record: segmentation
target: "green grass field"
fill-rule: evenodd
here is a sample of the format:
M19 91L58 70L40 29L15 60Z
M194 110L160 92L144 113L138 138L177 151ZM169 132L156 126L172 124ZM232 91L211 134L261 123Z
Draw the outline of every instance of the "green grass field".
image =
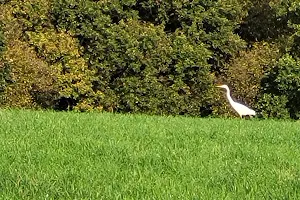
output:
M287 121L222 119L146 116L142 115L127 115L103 113L80 113L28 111L2 111L0 113L1 160L0 165L0 199L181 199L300 199L300 122Z

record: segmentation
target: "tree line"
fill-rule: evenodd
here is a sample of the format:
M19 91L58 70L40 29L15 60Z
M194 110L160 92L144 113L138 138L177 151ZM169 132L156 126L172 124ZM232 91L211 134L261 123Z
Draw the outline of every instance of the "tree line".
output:
M216 89L215 85L221 83L229 85L235 98L251 106L264 118L289 118L298 119L300 115L300 25L300 4L295 0L181 0L34 0L0 0L0 105L4 107L87 111L94 110L115 112L201 116L229 116L233 114L226 101L223 92Z

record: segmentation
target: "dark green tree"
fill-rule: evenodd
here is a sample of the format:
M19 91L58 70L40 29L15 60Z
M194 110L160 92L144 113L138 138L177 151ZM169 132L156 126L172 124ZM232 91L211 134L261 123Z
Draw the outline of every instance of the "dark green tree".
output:
M146 21L137 20L140 16L133 15L129 18L127 14L122 15L116 20L115 15L120 12L115 12L114 15L106 10L104 4L90 1L79 1L75 2L67 1L58 1L53 10L54 21L59 29L71 32L78 38L85 50L85 55L88 59L90 69L96 70L96 76L93 85L94 92L101 91L104 95L97 101L107 109L116 110L122 112L139 112L159 114L185 114L196 115L203 114L203 110L211 104L212 98L212 82L213 78L210 74L210 67L207 61L211 58L211 54L206 44L200 41L197 43L182 30L179 29L171 33L166 32L166 26L161 23L156 24ZM130 9L137 9L132 3ZM127 10L122 6L124 13Z
M245 8L248 12L247 16L241 21L240 27L236 31L242 38L250 44L256 42L267 41L271 42L276 40L281 39L287 35L291 30L288 26L288 20L289 20L287 15L278 15L278 9L282 8L280 1L272 0L253 0L249 1L245 1Z
M3 24L1 22L0 25L0 59L2 55L5 50L5 38L4 33L2 28Z
M298 58L294 58L286 53L276 64L276 65L269 70L262 82L265 94L270 94L275 95L281 97L281 99L285 98L287 100L278 101L285 105L277 105L283 108L287 108L289 112L291 117L295 119L299 119L300 115L300 89L299 91L300 85L300 62ZM269 101L266 101L266 104L270 104ZM272 101L272 98L269 98L270 102Z

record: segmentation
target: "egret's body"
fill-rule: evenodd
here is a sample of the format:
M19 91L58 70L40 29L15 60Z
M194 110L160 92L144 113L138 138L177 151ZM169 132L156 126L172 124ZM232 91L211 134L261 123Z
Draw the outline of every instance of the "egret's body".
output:
M222 85L220 86L216 86L218 87L226 89L226 95L228 100L230 104L233 108L239 115L242 119L243 116L247 116L247 115L249 116L256 115L255 111L249 108L244 105L234 101L233 100L230 95L230 90L228 86L226 85Z

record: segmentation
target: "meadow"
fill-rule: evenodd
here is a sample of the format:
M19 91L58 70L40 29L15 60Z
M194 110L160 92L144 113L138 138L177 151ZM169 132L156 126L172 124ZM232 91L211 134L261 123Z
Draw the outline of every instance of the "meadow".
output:
M300 199L300 123L296 121L250 120L210 118L172 117L102 113L84 113L16 110L0 110L0 117L0 192L0 199Z

